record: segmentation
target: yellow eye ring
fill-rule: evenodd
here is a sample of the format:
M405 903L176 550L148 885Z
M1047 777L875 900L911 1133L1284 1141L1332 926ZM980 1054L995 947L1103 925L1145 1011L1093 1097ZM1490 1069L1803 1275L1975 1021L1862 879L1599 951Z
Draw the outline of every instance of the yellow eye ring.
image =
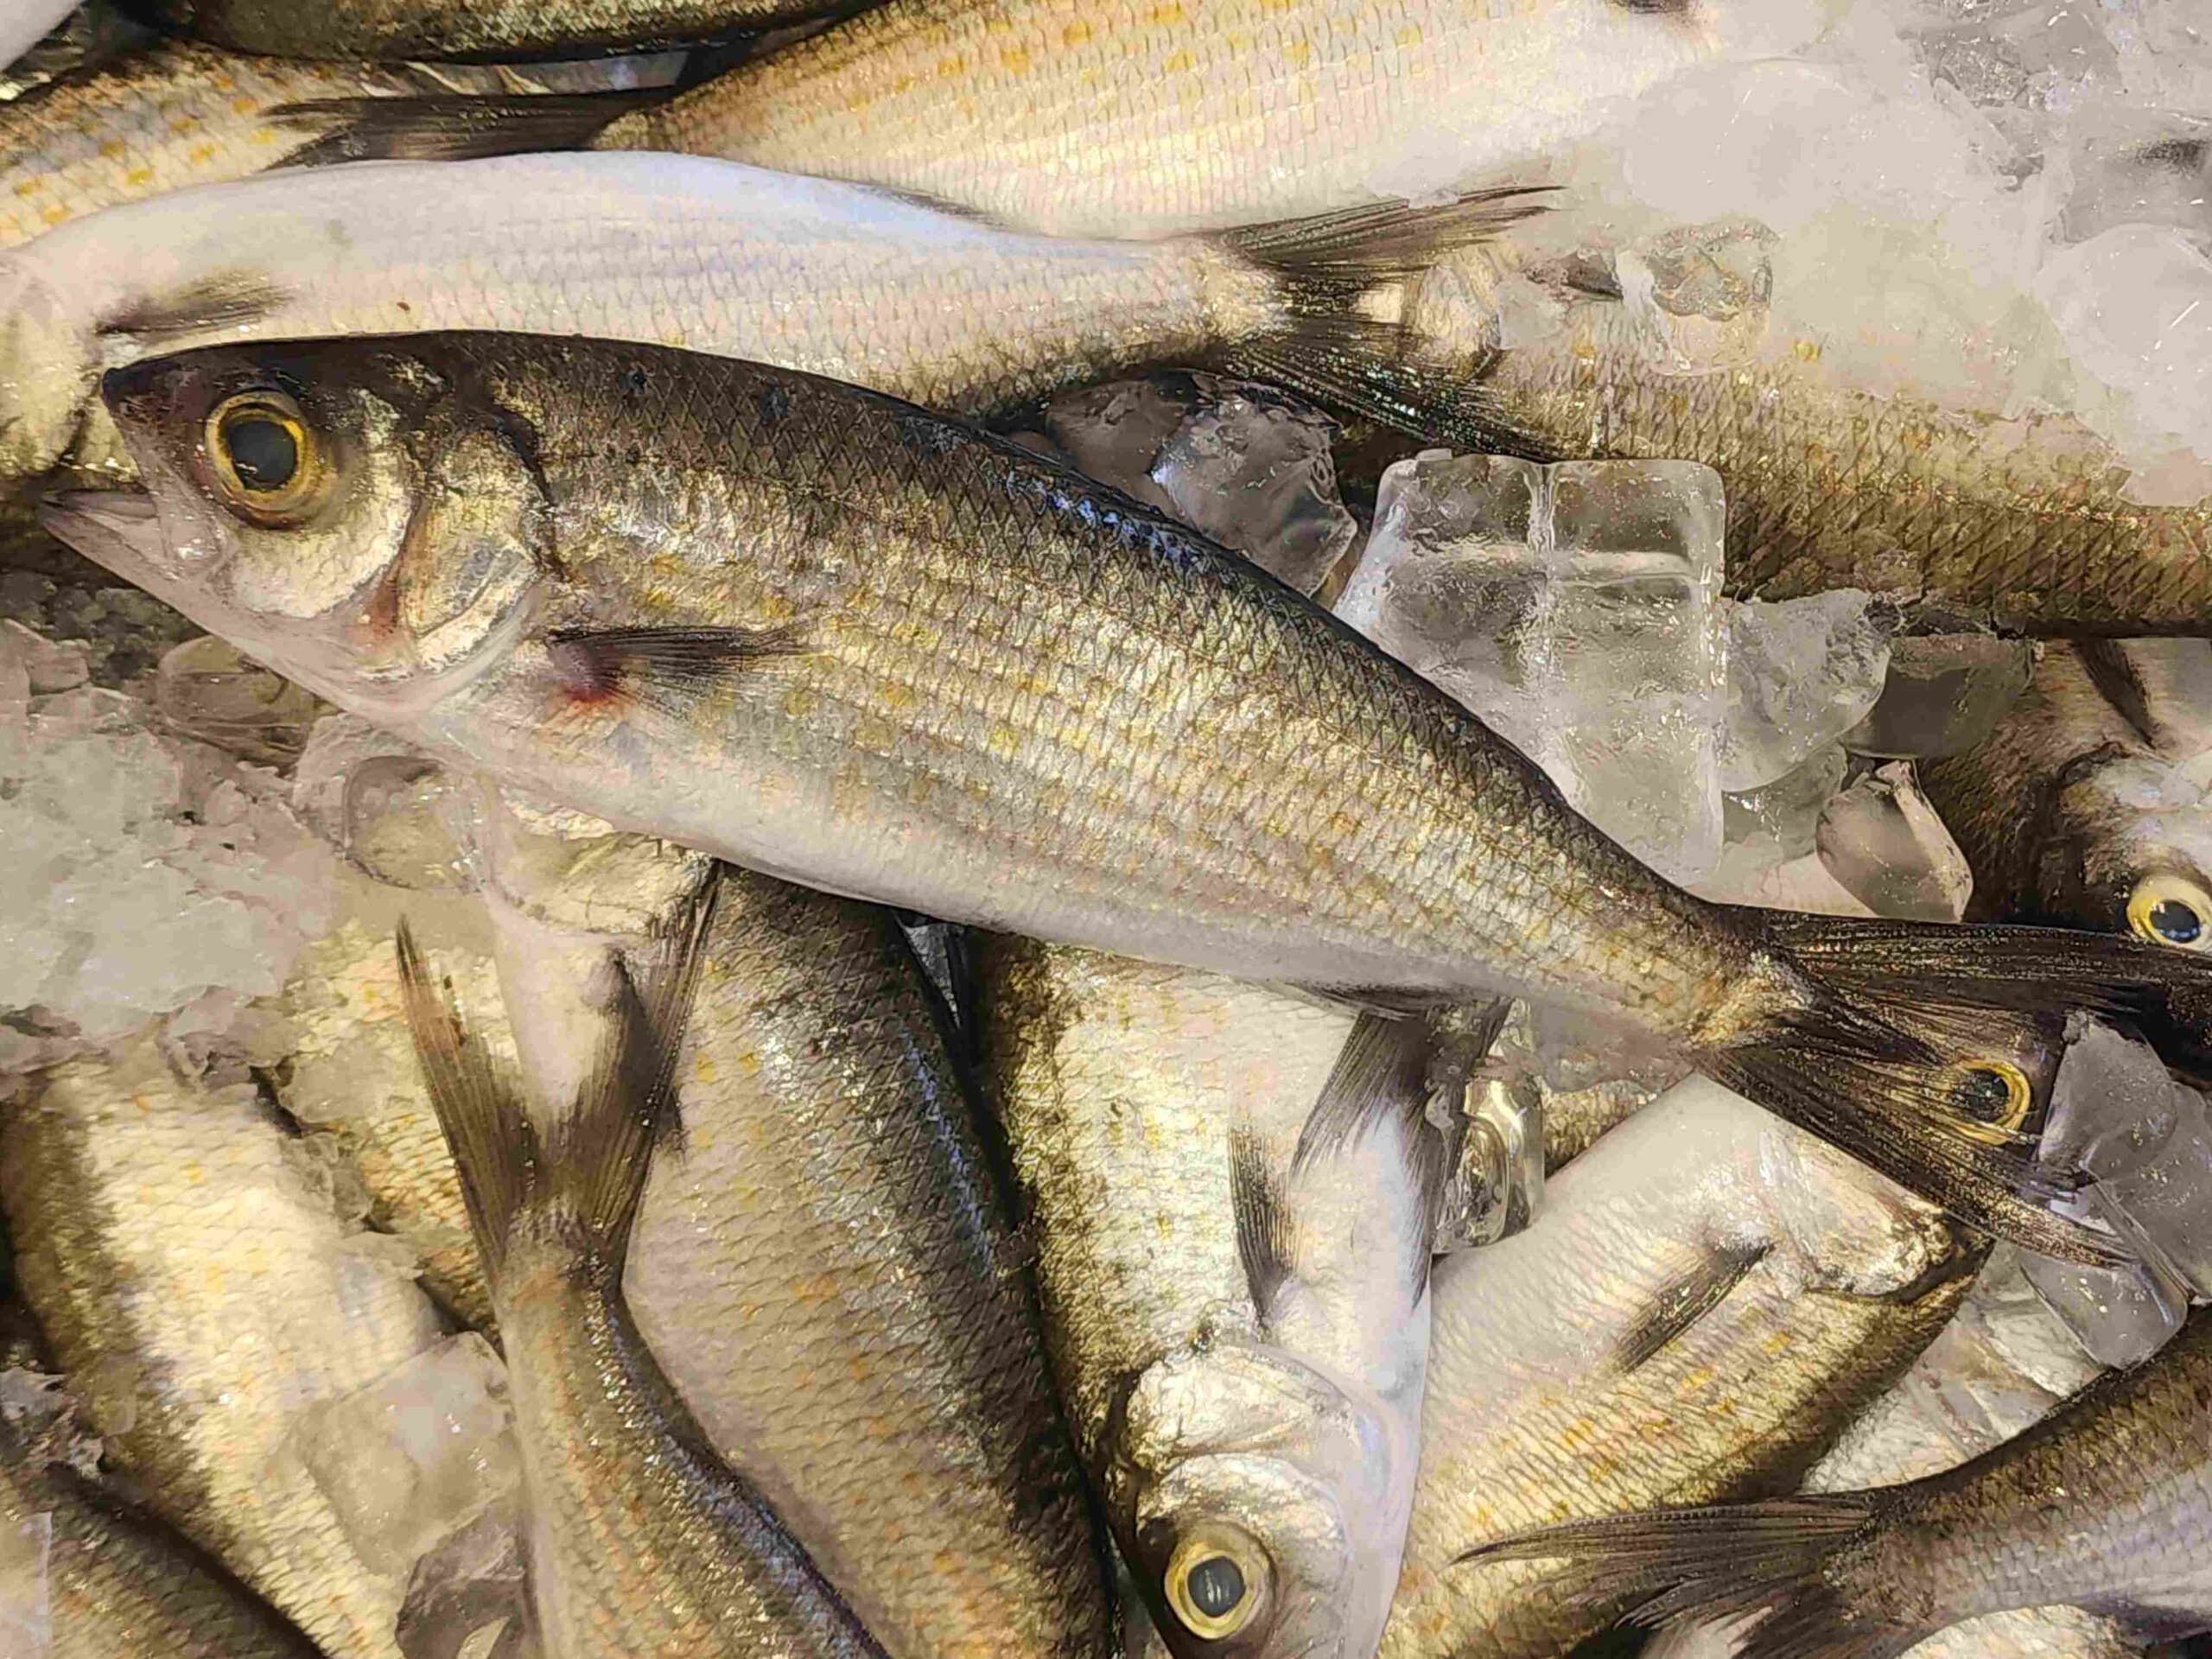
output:
M1265 1597L1268 1572L1265 1556L1255 1541L1236 1529L1206 1525L1179 1541L1164 1576L1164 1592L1176 1619L1193 1636L1208 1643L1226 1640L1247 1628L1258 1613Z
M2009 1061L1993 1058L1959 1065L1949 1071L1946 1099L1961 1131L1971 1138L1991 1144L2003 1144L2026 1120L2034 1100L2033 1088L2024 1071Z
M2126 913L2129 928L2140 938L2168 948L2198 952L2212 951L2212 893L2198 882L2177 873L2164 872L2147 875L2138 881L2128 899Z
M319 495L324 470L321 447L303 412L290 397L272 390L254 390L233 395L211 410L205 427L205 446L218 490L232 510L256 520L295 518Z

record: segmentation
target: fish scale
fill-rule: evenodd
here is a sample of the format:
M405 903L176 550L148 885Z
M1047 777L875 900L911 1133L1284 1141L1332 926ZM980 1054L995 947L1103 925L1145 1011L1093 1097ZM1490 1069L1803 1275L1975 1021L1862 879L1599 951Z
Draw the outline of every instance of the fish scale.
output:
M206 40L243 52L314 59L340 58L493 60L550 59L647 51L709 41L738 30L791 22L842 9L836 0L354 0L335 6L301 5L297 0L158 0L154 9L166 22Z

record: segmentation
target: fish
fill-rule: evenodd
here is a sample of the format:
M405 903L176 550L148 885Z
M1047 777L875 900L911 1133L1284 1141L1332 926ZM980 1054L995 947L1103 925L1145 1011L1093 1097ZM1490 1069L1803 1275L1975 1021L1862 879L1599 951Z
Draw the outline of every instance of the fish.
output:
M48 82L0 106L0 249L11 248L96 211L190 187L238 180L279 167L302 167L351 158L340 118L315 112L323 100L434 98L460 116L471 97L498 88L525 110L546 78L516 71L474 71L422 66L296 61L231 53L189 41L162 41L139 50L123 52ZM673 73L648 60L625 78L638 79ZM619 104L640 95L628 90L601 94Z
M1950 1471L1895 1486L1727 1505L1662 1509L1540 1529L1475 1551L1470 1560L1563 1560L1577 1582L1645 1598L1632 1616L1641 1624L1687 1617L1764 1615L1737 1649L1748 1659L1886 1658L1963 1619L2016 1608L2067 1603L2119 1618L2143 1638L2163 1639L2212 1629L2212 1317L2198 1313L2158 1354L2134 1370L2107 1373L2022 1435Z
M1543 1208L1526 1232L1437 1264L1421 1447L1405 1567L1380 1652L1388 1659L1479 1653L1490 1659L1552 1659L1628 1610L1630 1600L1568 1595L1558 1573L1538 1563L1459 1566L1465 1552L1526 1527L1651 1506L1784 1492L1941 1332L1963 1296L1986 1247L1923 1203L1707 1079L1693 1077L1604 1136L1551 1179Z
M2185 763L2194 753L2161 719L2139 699L2133 717L2106 694L2101 682L2126 671L2125 645L2046 643L2029 688L1985 742L1959 755L1920 763L1921 786L1967 856L1975 877L1968 915L2125 932L2179 952L2212 953L2212 772L2192 777ZM2178 641L2202 651L2212 667L2212 645Z
M156 0L151 10L164 24L208 43L244 53L308 59L538 60L653 51L711 43L739 31L784 25L850 9L830 0L556 0L553 4L486 5L466 0L347 0L326 7L302 8L289 0Z
M647 1345L721 1458L751 1480L864 1624L891 1651L920 1659L1017 1655L1103 1659L1113 1648L1114 1603L1081 1472L1053 1389L1026 1250L1007 1215L987 1134L941 1032L942 1013L889 913L721 865L709 869L714 912L700 945L699 983L676 1074L683 1101L681 1142L658 1154L632 1232L623 1296ZM558 898L577 894L590 870L637 872L621 888L664 915L664 893L688 896L690 854L639 837L574 841ZM510 992L552 1007L585 1048L598 1020L588 969L582 993L544 985L547 929L508 923L500 932L500 971ZM540 917L555 913L554 895L525 880L512 853L495 865L492 885ZM607 887L592 883L594 903L562 907L607 926ZM621 929L614 942L635 950L642 931ZM541 1066L540 1094L558 1085Z
M1713 466L1726 488L1726 590L1733 598L1783 601L1843 587L1871 590L1902 604L2012 632L2076 636L2212 633L2212 505L2143 505L2126 493L2131 468L2110 443L2065 413L2008 415L1842 385L1821 368L1816 346L1770 331L1757 296L1764 255L1739 232L1704 234L1697 226L1676 249L1684 275L1649 308L1663 324L1722 335L1712 362L1677 363L1675 345L1620 295L1618 273L1585 260L1521 264L1521 249L1471 250L1443 259L1402 296L1406 331L1432 359L1458 357L1488 402L1495 448L1538 460L1687 460ZM1699 283L1730 258L1753 267L1751 279L1714 301ZM1519 297L1508 321L1498 300L1507 281Z
M1447 1154L1425 1117L1427 1059L1422 1023L1363 1017L1206 974L996 937L982 941L976 978L993 1096L1035 1237L1046 1329L1075 1436L1154 1625L1175 1656L1287 1655L1363 1659L1373 1654L1396 1573L1420 1446L1416 1435L1428 1336L1428 1266Z
M136 475L96 397L101 371L141 357L228 340L518 327L672 346L779 363L980 416L1007 412L1054 391L1150 363L1218 364L1302 388L1336 408L1438 435L1459 430L1457 381L1427 380L1405 363L1396 332L1360 314L1360 293L1430 257L1540 209L1541 195L1492 192L1417 210L1400 205L1158 244L1073 240L1012 232L882 192L697 158L614 154L296 168L207 188L172 191L70 223L0 259L0 473L36 481L66 458L73 474L126 481Z
M178 1079L148 1044L111 1059L74 1061L43 1075L24 1100L7 1105L0 1142L0 1192L19 1285L62 1368L87 1402L85 1426L100 1438L106 1460L143 1490L149 1508L217 1559L302 1630L329 1659L400 1659L392 1629L405 1592L404 1577L371 1569L289 1438L313 1407L367 1386L441 1340L444 1328L430 1300L413 1282L342 1225L289 1152L289 1137L249 1084L215 1087Z
M503 1335L528 1514L529 1578L541 1637L560 1659L707 1659L715 1656L882 1659L883 1651L753 1486L721 1464L632 1323L620 1288L631 1230L656 1143L675 1109L674 1075L709 906L699 906L679 927L662 964L625 985L622 1014L572 1110L540 1135L512 1084L470 1037L404 927L397 938L403 985L426 1080L460 1173Z
M314 1645L213 1562L168 1529L130 1512L67 1464L50 1462L13 1426L0 1428L0 1528L4 1528L10 1554L27 1546L35 1560L36 1600L27 1609L11 1594L8 1624L28 1613L23 1636L40 1659L319 1659Z
M2123 938L1783 914L1705 903L1665 882L1571 810L1541 771L1446 696L1243 559L1061 466L954 418L795 372L634 346L480 334L211 348L109 372L103 392L152 493L67 495L41 512L49 531L323 697L448 760L599 817L807 885L957 922L1399 1007L1522 993L1629 1026L1975 1224L2055 1255L2108 1262L2115 1245L2054 1209L2079 1179L2036 1168L2019 1127L2044 1097L2055 1026L2074 1007L2125 1013L2178 1065L2198 1065L2212 964Z
M921 193L1002 220L1059 234L1153 237L1321 213L1446 186L1545 153L1594 128L1605 109L1704 61L1773 48L1766 8L1600 0L1237 0L1208 5L1069 0L895 0L661 105L623 113L595 141L603 147L686 151Z

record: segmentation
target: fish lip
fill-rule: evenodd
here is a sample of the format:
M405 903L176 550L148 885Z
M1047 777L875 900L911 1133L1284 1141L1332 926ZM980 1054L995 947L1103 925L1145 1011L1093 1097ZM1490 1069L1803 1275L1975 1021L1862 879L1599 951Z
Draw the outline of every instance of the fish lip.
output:
M110 570L143 586L156 575L166 552L166 540L153 497L144 492L78 490L48 495L36 511L39 524L56 537Z

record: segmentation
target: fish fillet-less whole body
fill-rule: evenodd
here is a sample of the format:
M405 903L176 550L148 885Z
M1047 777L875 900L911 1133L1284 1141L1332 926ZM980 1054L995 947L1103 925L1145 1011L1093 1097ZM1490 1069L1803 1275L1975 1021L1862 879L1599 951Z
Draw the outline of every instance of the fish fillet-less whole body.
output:
M214 1090L175 1082L158 1057L141 1052L118 1062L75 1062L49 1073L26 1101L6 1108L0 1179L17 1276L59 1362L89 1402L86 1421L112 1463L143 1489L150 1507L211 1553L308 1634L330 1659L399 1659L394 1631L404 1579L371 1571L355 1552L338 1514L288 1439L313 1408L372 1383L439 1340L443 1329L428 1297L387 1262L356 1245L286 1148L287 1135L248 1084Z
M1710 59L1783 49L1796 41L1766 4L1648 5L1613 0L893 0L812 38L607 128L601 147L682 150L919 193L1034 229L1062 234L1148 237L1325 213L1400 193L1408 150L1437 156L1433 188L1449 188L1586 135L1612 104Z
M658 1154L632 1242L625 1292L643 1334L718 1450L748 1476L887 1648L910 1659L1078 1658L1112 1651L1113 1610L1077 1462L1052 1385L1032 1284L919 971L889 913L725 867L702 950L699 985L678 1074L685 1139Z
M1939 1332L1964 1294L1980 1253L1930 1208L1708 1080L1694 1077L1612 1132L1556 1176L1529 1230L1437 1266L1422 1452L1405 1567L1381 1651L1389 1659L1478 1654L1486 1659L1549 1659L1619 1616L1629 1605L1566 1596L1550 1563L1455 1564L1464 1551L1525 1527L1577 1516L1787 1490Z
M301 4L298 0L160 0L154 10L164 21L201 39L242 52L311 58L514 60L641 51L709 41L739 29L781 24L845 9L832 0L339 0L326 5Z
M2031 412L2014 416L1840 384L1808 341L1767 328L1748 344L1728 334L1761 319L1753 308L1707 328L1731 343L1718 362L1670 361L1670 353L1702 320L1648 308L1675 335L1664 338L1621 300L1576 291L1540 267L1503 352L1497 293L1501 273L1514 275L1514 248L1455 254L1426 276L1408 302L1408 327L1425 351L1463 353L1505 433L1497 442L1551 458L1699 461L1715 467L1726 487L1727 588L1739 597L1781 601L1838 588L1858 588L2024 632L2063 635L2212 633L2212 499L2192 505L2144 505L2126 497L2131 467L2111 445L2069 415Z
M12 1652L34 1654L37 1659L318 1659L309 1642L176 1536L138 1516L126 1514L71 1469L44 1464L9 1429L0 1438L0 1523L10 1533L9 1548L35 1550L45 1640L13 1597L7 1615ZM13 1646L17 1634L29 1636L32 1647Z
M1428 1318L1427 1271L1446 1156L1439 1142L1421 1178L1429 1141L1422 1060L1377 1066L1379 1110L1325 1136L1309 1130L1356 1027L1346 1013L1198 972L1016 940L990 938L981 945L979 996L997 1109L1039 1239L1039 1274L1053 1356L1079 1446L1158 1630L1175 1652L1368 1659L1396 1573L1413 1482ZM1205 1601L1208 1566L1233 1576Z
M2197 1042L2184 996L2212 967L2123 939L1783 916L1706 905L1662 880L1567 807L1544 775L1446 696L1244 560L1022 448L880 396L781 370L638 347L486 334L206 350L111 372L106 393L154 499L79 496L46 514L78 546L316 691L446 757L582 810L812 885L999 929L1350 995L1458 1002L1517 988L1635 1024L1961 1212L2060 1251L2094 1251L2018 1182L2020 1155L1969 1112L1995 1085L1999 1118L2027 1109L2050 1020L2083 998L2128 1007L2164 1039Z
M460 162L385 162L293 169L204 190L174 192L67 226L0 260L0 469L16 480L35 480L67 454L74 471L127 475L130 468L96 397L100 371L153 353L222 341L496 327L630 340L779 363L949 409L980 415L1142 365L1226 363L1278 352L1310 362L1320 353L1293 338L1353 304L1343 272L1363 259L1359 228L1337 220L1252 248L1235 236L1154 243L1065 239L1012 232L860 188L726 162L660 155L547 155ZM1384 210L1376 232L1465 241L1529 208L1525 198L1401 214ZM1395 341L1374 346L1373 361L1387 365Z

